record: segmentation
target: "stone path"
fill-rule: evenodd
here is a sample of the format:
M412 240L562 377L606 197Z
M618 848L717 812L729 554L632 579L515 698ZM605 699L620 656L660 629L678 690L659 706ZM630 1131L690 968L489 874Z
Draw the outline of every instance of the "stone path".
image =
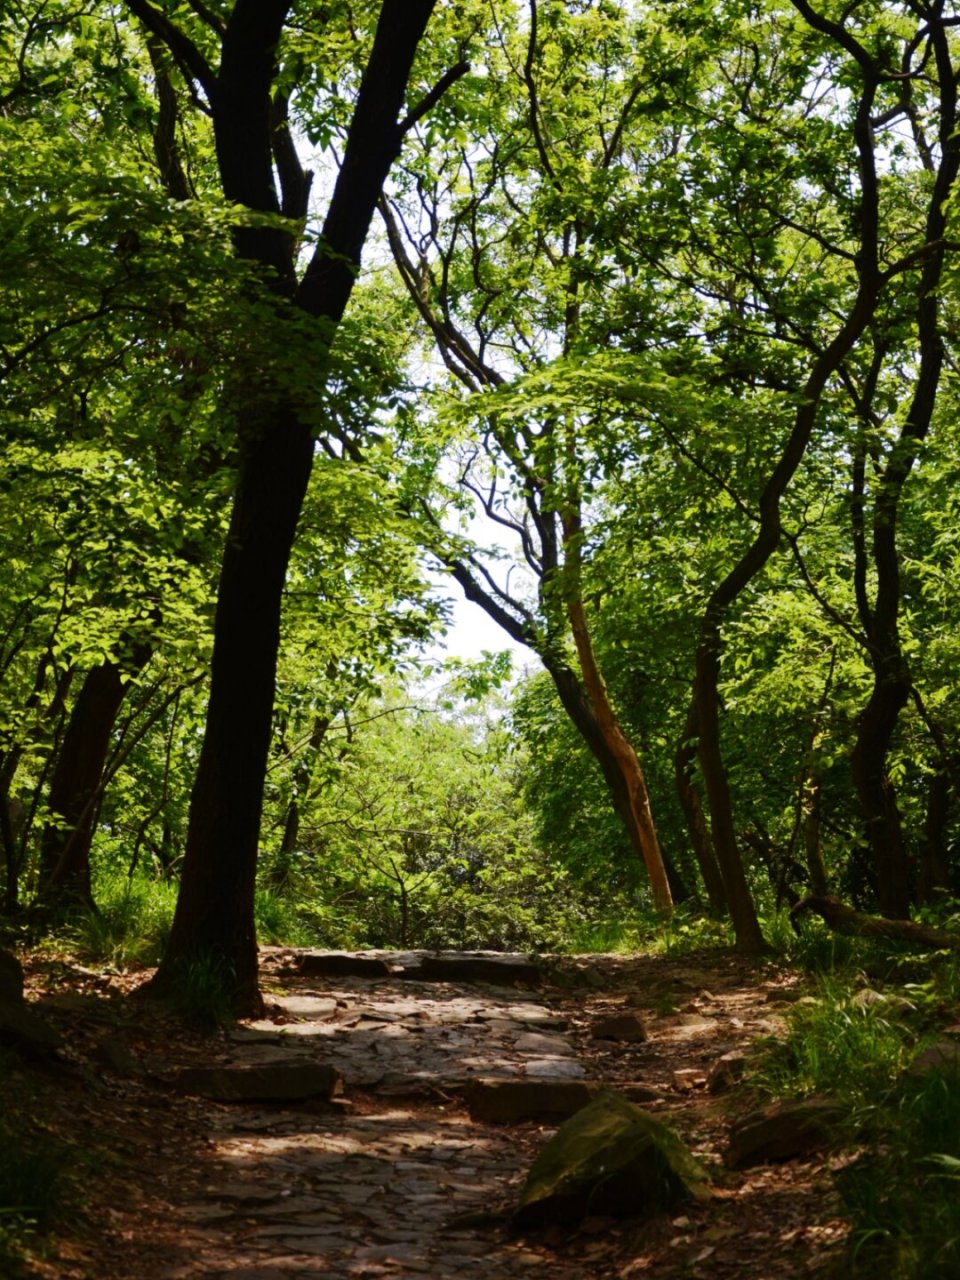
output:
M810 1261L841 1237L821 1163L719 1176L715 1200L674 1219L648 1223L596 1220L523 1238L510 1233L508 1219L533 1156L589 1089L612 1086L666 1116L715 1172L729 1126L729 1102L710 1098L704 1085L710 1065L722 1054L779 1029L776 999L790 995L774 972L766 980L731 955L685 965L666 958L585 957L556 963L538 975L522 957L443 957L373 952L352 958L267 948L261 960L267 1017L224 1034L166 1044L130 1010L98 1025L94 997L56 997L46 1005L66 1038L109 1069L89 1105L145 1181L117 1180L117 1204L103 1208L94 1260L44 1275L96 1276L96 1280L374 1280L463 1280L506 1280L528 1275L553 1280L691 1276L709 1279L805 1275ZM743 1195L751 1197L750 1230L744 1230ZM776 1215L764 1221L767 1201Z
M569 1025L552 998L498 984L419 982L408 957L387 954L388 974L372 978L299 974L301 956L277 951L264 959L264 979L269 1017L233 1031L217 1065L239 1069L316 1062L335 1067L342 1075L344 1093L316 1115L307 1108L224 1107L214 1116L215 1136L204 1184L175 1208L192 1226L182 1242L186 1257L162 1273L171 1280L195 1276L264 1280L293 1275L334 1280L386 1276L460 1280L465 1271L477 1279L540 1273L565 1280L583 1276L582 1262L565 1263L553 1253L493 1232L520 1180L526 1158L542 1139L542 1134L474 1124L462 1103L474 1080L566 1081L587 1075L567 1032ZM230 1232L229 1265L223 1257L225 1227ZM284 993L271 995L269 987L281 980Z

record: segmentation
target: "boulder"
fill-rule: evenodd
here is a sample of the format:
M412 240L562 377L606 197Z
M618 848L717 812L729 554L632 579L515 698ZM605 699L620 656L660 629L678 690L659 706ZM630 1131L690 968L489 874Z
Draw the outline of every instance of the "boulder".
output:
M800 1157L828 1148L836 1142L839 1124L847 1117L847 1109L837 1100L822 1095L795 1101L779 1101L745 1115L731 1127L725 1161L729 1168L739 1168Z
M335 1069L327 1065L304 1062L280 1062L273 1064L254 1066L185 1067L174 1076L173 1085L179 1092L222 1102L294 1102L321 1099L328 1100L341 1094L343 1086L342 1075Z
M23 1000L24 978L22 967L16 957L11 953L4 951L0 951L0 1001L18 1003Z
M732 1050L718 1057L710 1066L707 1077L707 1088L712 1095L728 1091L736 1086L742 1079L745 1071L747 1056L742 1050Z
M629 1012L605 1017L593 1025L591 1032L594 1039L634 1043L645 1041L647 1037L645 1026L639 1017Z
M298 972L303 976L357 977L370 978L385 978L391 976L391 970L385 961L375 957L333 952L308 952L299 957Z
M516 1080L478 1079L469 1083L464 1093L472 1120L484 1123L504 1124L517 1123L529 1120L567 1119L586 1106L598 1092L600 1086L584 1081Z
M703 1175L682 1142L668 1128L619 1094L605 1091L563 1124L540 1152L529 1172L513 1222L520 1229L556 1223L569 1224L590 1216L640 1216L665 1211L705 1190Z

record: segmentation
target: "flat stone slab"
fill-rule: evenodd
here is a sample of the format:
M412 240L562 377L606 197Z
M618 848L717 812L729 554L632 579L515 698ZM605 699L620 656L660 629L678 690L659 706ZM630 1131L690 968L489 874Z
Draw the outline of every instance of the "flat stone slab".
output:
M576 1051L570 1043L559 1036L546 1034L539 1032L527 1032L516 1037L513 1045L517 1051L524 1054L529 1053L541 1058L546 1057L564 1057L575 1056Z
M506 1080L488 1078L471 1081L464 1092L472 1120L485 1123L508 1124L537 1119L568 1118L588 1104L602 1086L584 1081Z
M255 1066L231 1066L186 1068L177 1073L173 1083L179 1092L222 1102L292 1102L319 1098L329 1099L342 1093L343 1083L341 1074L331 1066L311 1063L279 1063Z
M438 956L424 955L417 966L403 970L403 978L434 982L478 982L507 986L527 985L536 986L541 982L541 970L535 963L514 957L507 957L451 954Z
M566 1080L583 1079L586 1074L585 1068L577 1061L567 1058L551 1058L547 1059L529 1060L523 1065L526 1078L539 1079Z
M377 978L386 978L391 976L391 969L385 960L376 957L338 952L307 952L299 957L297 967L302 976L323 976Z

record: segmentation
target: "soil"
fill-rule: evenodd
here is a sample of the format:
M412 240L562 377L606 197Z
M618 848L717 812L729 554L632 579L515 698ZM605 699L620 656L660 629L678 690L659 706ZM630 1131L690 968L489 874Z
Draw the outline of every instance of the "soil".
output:
M826 1155L732 1172L721 1163L731 1122L758 1103L747 1083L715 1095L707 1090L707 1072L719 1056L783 1033L783 1005L800 994L796 976L719 952L673 957L587 956L547 962L538 986L496 985L488 980L419 981L416 956L368 953L387 962L385 977L301 975L302 952L267 948L261 957L267 1019L201 1034L135 996L145 975L92 971L67 962L25 957L29 998L67 1040L54 1063L26 1065L7 1081L7 1095L33 1111L35 1122L68 1145L76 1190L73 1213L37 1245L25 1274L55 1280L282 1280L293 1275L311 1280L461 1280L640 1278L746 1280L825 1274L841 1265L846 1232ZM675 1215L652 1220L596 1218L518 1237L508 1223L527 1169L559 1121L492 1124L470 1118L470 1080L593 1081L624 1092L676 1128L712 1175L713 1195ZM230 1064L271 1069L291 1061L330 1064L343 1075L343 1092L327 1100L236 1104L184 1095L176 1080L183 1068ZM639 1016L647 1038L601 1039L594 1032L634 1026Z

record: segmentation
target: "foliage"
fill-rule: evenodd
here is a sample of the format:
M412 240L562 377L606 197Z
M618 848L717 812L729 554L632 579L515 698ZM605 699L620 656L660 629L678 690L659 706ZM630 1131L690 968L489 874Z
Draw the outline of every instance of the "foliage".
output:
M847 1141L862 1148L857 1156L839 1166L835 1181L851 1221L849 1274L866 1275L881 1267L897 1280L921 1280L955 1275L960 1227L955 1193L960 1151L956 1136L960 1122L960 1073L945 1068L912 1072L908 1069L919 1048L940 1038L944 1018L954 1019L960 988L955 960L943 959L923 983L891 982L879 1000L860 1000L848 956L844 968L819 979L813 999L790 1010L787 1037L769 1042L754 1069L752 1083L777 1096L826 1092L848 1102ZM886 955L888 973L895 971L897 956Z

